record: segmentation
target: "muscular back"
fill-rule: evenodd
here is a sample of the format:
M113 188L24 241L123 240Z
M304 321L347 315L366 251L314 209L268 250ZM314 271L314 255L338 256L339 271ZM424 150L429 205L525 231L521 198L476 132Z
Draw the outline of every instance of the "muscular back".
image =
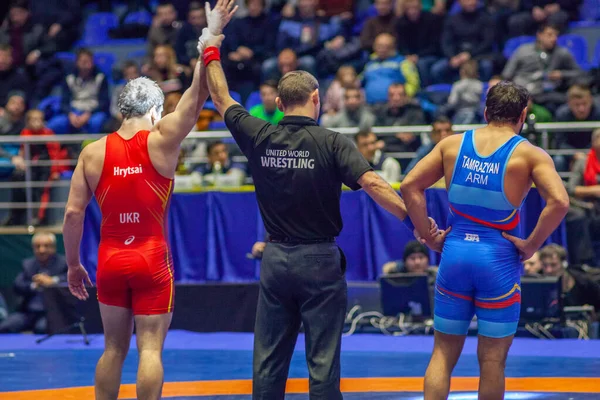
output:
M152 128L148 137L148 151L152 164L159 174L171 180L174 176L175 170L177 165L180 147L173 148L171 144L166 142L160 133L157 126ZM81 154L83 162L85 177L91 192L95 192L103 169L106 153L106 146L107 138L106 136L86 146ZM143 130L144 126L140 126L141 129L122 129L117 132L123 139L128 140L134 137L137 132Z
M519 207L530 189L533 181L532 174L534 167L546 153L525 140L517 145L508 161L504 177L504 192L509 202L515 207ZM474 145L478 153L483 156L489 156L507 142L515 134L499 132L493 128L487 127L475 131ZM444 176L447 189L449 189L457 158L464 134L459 134L447 138L439 144L443 159Z

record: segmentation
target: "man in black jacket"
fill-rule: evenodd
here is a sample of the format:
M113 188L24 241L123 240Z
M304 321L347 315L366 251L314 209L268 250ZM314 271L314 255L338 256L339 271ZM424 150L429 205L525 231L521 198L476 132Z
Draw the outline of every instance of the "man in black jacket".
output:
M279 22L265 10L265 0L245 0L248 16L234 20L225 31L228 41L224 49L223 65L228 79L231 84L231 89L240 93L244 100L260 84L262 63L268 58L275 56L276 39Z
M459 0L462 9L459 13L449 16L445 22L441 39L441 48L445 58L437 62L431 68L431 77L439 83L450 83L457 79L460 66L472 59L477 60L479 65L479 78L483 81L489 80L493 73L493 64L492 59L493 49L496 33L493 19L484 9L478 8L477 0Z
M559 27L562 33L566 30L568 22L578 19L579 13L579 7L582 0L523 0L521 3L521 12L514 15L508 20L509 30L509 35L514 37L518 36L534 34L539 25L548 24Z
M14 291L24 298L18 311L9 315L5 320L0 323L0 333L16 333L33 328L35 333L44 333L47 325L43 300L41 292L43 289L66 281L67 265L64 256L56 254L56 238L54 234L47 232L41 232L34 235L32 241L34 257L23 260L23 270L17 277L14 284Z
M433 83L432 78L430 73L432 65L440 59L441 55L440 46L440 42L443 23L443 18L428 11L422 11L423 6L421 0L406 0L404 4L404 15L399 18L397 25L397 41L399 53L403 55L417 65L421 82L421 87L425 87Z

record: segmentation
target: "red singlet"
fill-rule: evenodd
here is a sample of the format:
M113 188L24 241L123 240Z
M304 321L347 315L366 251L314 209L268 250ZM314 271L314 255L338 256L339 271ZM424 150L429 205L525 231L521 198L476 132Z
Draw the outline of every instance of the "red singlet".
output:
M172 312L174 304L174 284L172 260L166 236L167 212L174 181L159 174L151 162L148 150L148 141L149 131L140 131L128 141L115 133L107 135L105 160L95 196L102 212L101 237L98 255L97 285L98 299L103 304L133 309L134 315L162 314Z

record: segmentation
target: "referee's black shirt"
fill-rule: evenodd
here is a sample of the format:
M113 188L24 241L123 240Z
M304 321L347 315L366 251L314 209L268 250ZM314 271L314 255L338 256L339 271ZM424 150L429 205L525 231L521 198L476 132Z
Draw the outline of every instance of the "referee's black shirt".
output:
M267 231L271 236L312 240L338 236L343 226L340 210L340 200L342 183L355 191L361 188L357 181L366 172L373 169L350 140L341 134L319 127L314 119L300 116L285 116L277 126L251 116L241 105L234 105L227 110L224 116L225 123L250 163L259 207Z

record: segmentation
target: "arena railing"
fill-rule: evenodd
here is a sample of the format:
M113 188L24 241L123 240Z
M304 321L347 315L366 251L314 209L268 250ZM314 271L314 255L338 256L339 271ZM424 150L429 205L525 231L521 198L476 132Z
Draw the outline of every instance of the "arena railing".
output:
M75 167L77 159L65 160L59 162L48 160L31 161L31 146L51 142L63 145L72 145L97 140L106 134L71 134L73 135L37 136L0 136L0 146L7 145L17 145L22 146L25 163L25 180L21 182L12 182L9 176L0 177L0 215L7 210L12 208L26 209L27 220L32 221L32 210L39 208L41 203L32 201L32 189L48 187L53 188L62 188L67 191L70 184L69 180L48 181L32 181L32 167L49 167L60 164ZM600 127L600 121L592 122L545 123L536 124L533 128L525 126L524 130L525 134L535 138L541 146L552 156L561 155L572 155L582 151L587 153L588 149L550 149L551 134L563 132L571 133L594 130ZM431 125L415 125L413 126L374 127L371 130L379 136L386 136L393 135L399 132L405 133L426 134L431 131ZM225 130L199 131L191 132L186 139L184 146L201 141L232 138L230 132ZM26 203L10 202L10 191L14 188L24 188L26 193ZM397 159L410 159L416 156L414 152L385 153ZM480 128L482 124L474 125L453 125L453 131L458 132ZM48 209L59 209L65 207L66 201L55 201L51 200L44 205ZM352 135L358 132L358 128L340 128L335 130L346 135ZM206 162L206 157L186 157L185 161L196 164ZM247 162L246 157L241 156L232 156L233 161L240 162ZM10 167L10 160L4 160L0 163L0 167ZM564 178L568 177L568 173L561 173Z

